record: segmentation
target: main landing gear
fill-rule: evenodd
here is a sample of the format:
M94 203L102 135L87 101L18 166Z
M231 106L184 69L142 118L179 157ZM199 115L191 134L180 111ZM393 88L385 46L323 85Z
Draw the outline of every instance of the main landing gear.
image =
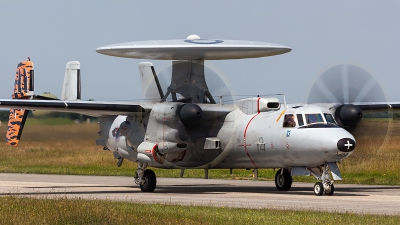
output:
M155 173L151 170L146 169L147 167L147 163L143 163L139 162L137 163L138 167L136 171L135 182L135 183L140 185L140 188L142 192L152 192L155 190L156 184L156 177Z
M281 191L287 191L291 188L292 182L293 182L292 177L288 169L284 169L284 168L278 170L275 176L275 180L276 188Z

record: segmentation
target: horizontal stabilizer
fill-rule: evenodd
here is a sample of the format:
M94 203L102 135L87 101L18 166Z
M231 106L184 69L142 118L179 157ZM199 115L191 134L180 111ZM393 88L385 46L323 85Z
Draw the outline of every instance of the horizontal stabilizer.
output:
M31 98L33 99L42 100L59 100L58 98L51 96L50 96L45 93L39 95L35 95Z
M71 101L80 100L81 98L81 89L80 68L80 63L77 61L72 61L67 63L65 73L62 91L61 98L61 100L66 100Z
M164 95L160 84L156 74L152 63L150 62L142 62L138 64L140 74L142 86L142 92L143 96L146 100L159 101L164 97Z

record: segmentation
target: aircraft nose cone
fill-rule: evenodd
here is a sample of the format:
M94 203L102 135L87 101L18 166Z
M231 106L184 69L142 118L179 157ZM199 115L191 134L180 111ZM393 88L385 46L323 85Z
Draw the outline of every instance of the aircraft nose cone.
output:
M350 138L341 138L337 143L337 147L340 151L345 152L350 152L354 150L356 145L355 140L354 140Z

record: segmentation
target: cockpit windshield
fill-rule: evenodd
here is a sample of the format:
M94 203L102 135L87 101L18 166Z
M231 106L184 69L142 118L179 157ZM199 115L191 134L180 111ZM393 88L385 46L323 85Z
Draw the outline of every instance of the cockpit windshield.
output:
M305 114L306 122L307 124L320 123L324 123L324 121L321 114Z
M334 119L332 114L324 113L325 118L327 123L331 123L336 125L337 124L335 120L336 119Z
M303 126L304 125L303 116L302 114L297 114L298 125L301 126Z
M336 122L332 114L328 113L322 113L324 114L318 113L315 113L311 114L304 114L304 118L305 120L303 123L303 114L297 114L297 120L298 118L300 128L306 128L304 127L313 128L319 128L334 127L338 127Z
M299 128L303 128L307 127L311 128L330 127L338 127L336 122L332 114L328 113L313 113L309 114L305 113L307 114L285 114L283 122L283 127L296 127L297 124Z

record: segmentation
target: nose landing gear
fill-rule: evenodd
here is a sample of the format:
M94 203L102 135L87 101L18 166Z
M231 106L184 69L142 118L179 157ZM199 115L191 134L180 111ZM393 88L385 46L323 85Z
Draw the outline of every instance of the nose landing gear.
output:
M321 182L317 182L314 186L314 191L315 195L319 196L323 195L324 192L326 196L327 195L332 196L334 192L334 187L333 183L329 183L329 182L324 184Z
M317 179L321 181L314 184L314 194L318 196L320 196L324 194L327 195L332 196L334 192L334 189L333 180L331 179L328 167L328 166L327 162L323 167L324 168L320 168L320 172L318 173L317 174L315 169L311 169L311 174Z

